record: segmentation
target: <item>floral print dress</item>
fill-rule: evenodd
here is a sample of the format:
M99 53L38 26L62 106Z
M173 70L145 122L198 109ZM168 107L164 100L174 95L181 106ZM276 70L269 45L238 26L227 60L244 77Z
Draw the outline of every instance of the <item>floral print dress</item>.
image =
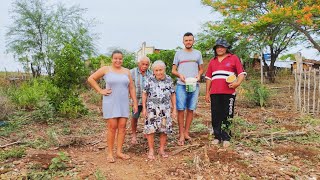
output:
M147 115L144 127L144 134L151 134L157 132L168 134L172 133L172 129L171 108L171 95L175 92L173 82L171 78L167 74L164 80L157 80L155 76L151 75L145 82L144 92L147 93L146 107Z

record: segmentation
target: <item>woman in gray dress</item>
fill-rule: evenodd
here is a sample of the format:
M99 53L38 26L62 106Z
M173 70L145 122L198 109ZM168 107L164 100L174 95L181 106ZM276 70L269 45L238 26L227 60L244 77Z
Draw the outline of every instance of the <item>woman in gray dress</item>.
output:
M165 147L167 138L167 134L172 133L172 118L175 118L176 114L176 99L174 87L172 79L167 75L165 73L165 65L162 61L158 60L153 63L152 68L154 75L152 75L146 80L145 85L142 96L142 104L143 108L142 112L144 117L146 117L144 128L144 133L147 137L149 149L148 158L152 160L155 159L154 154L154 135L156 132L160 133L160 140L159 155L165 158L169 155L164 151Z
M107 120L107 144L108 148L107 153L107 161L111 163L115 162L113 154L113 148L116 132L117 134L117 147L116 156L122 159L129 159L130 156L122 152L122 148L126 132L126 123L129 116L129 93L133 101L133 111L137 113L137 103L136 94L130 71L122 66L123 62L123 56L122 52L117 50L112 53L112 66L104 66L99 69L88 78L88 83L99 93L103 96L102 108L103 114L103 118ZM106 88L101 88L96 81L103 77L106 83Z

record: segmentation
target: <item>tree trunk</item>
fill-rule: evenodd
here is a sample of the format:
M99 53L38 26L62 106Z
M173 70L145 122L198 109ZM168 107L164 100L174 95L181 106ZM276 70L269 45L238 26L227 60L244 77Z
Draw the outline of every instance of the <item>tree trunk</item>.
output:
M34 78L39 77L40 77L41 73L41 67L39 66L34 66L32 65L34 64L30 63L32 74L32 75Z

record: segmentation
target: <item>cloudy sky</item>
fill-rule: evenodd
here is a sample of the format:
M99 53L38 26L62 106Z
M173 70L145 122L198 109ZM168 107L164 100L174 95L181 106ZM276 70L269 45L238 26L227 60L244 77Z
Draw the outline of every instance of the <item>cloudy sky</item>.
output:
M137 51L144 41L150 46L161 49L173 49L182 45L182 35L188 31L195 33L201 32L201 25L207 21L219 18L218 14L212 13L210 8L202 5L199 0L47 0L47 2L52 3L60 2L69 7L78 4L82 8L86 8L87 12L84 16L88 19L94 18L100 23L94 28L94 32L99 34L100 38L96 43L99 53L106 53L110 47L120 47L132 51ZM5 55L5 34L11 22L8 10L12 9L12 4L13 0L1 0L0 13L0 72L5 69L13 71L20 67L18 63L14 62L12 55ZM302 51L303 56L313 59L320 59L316 54L314 50L305 51L303 47L299 47L295 50Z
M201 25L215 17L210 8L203 6L199 0L111 0L49 0L49 3L54 3L61 2L69 7L78 4L82 8L88 9L85 18L90 19L94 18L100 23L94 28L94 32L99 34L100 38L96 43L99 53L106 53L110 47L120 47L132 51L136 51L140 48L141 44L145 41L147 45L162 49L173 49L182 45L182 36L185 32L189 31L195 34L201 31ZM18 64L13 62L11 55L5 55L5 35L8 26L11 22L9 16L9 11L12 7L13 0L1 0L0 13L0 61L4 62L0 64L0 71L4 70L4 67L11 69Z

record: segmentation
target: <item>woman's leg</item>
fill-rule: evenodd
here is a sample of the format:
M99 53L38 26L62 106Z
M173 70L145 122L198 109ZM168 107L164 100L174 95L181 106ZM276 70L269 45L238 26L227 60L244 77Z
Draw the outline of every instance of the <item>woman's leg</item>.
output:
M221 127L223 119L223 114L222 110L223 108L221 105L220 98L221 100L221 95L212 94L210 95L211 101L211 118L214 135L214 138L220 141L222 140L221 133Z
M160 133L160 144L159 153L161 156L167 158L165 157L169 157L168 156L165 151L164 149L165 149L166 142L167 138L167 134L163 133Z
M152 160L155 159L154 156L154 133L150 133L152 134L147 134L146 137L147 137L149 150L148 154L148 158Z
M107 156L108 162L114 162L113 151L114 142L115 138L116 131L118 127L118 123L117 119L111 118L113 119L108 119L107 122L107 153L108 154Z
M118 126L117 143L117 156L122 159L129 159L130 157L129 155L123 154L122 149L125 137L126 131L126 126L127 118L124 118L120 117L122 118L117 118L118 122Z

